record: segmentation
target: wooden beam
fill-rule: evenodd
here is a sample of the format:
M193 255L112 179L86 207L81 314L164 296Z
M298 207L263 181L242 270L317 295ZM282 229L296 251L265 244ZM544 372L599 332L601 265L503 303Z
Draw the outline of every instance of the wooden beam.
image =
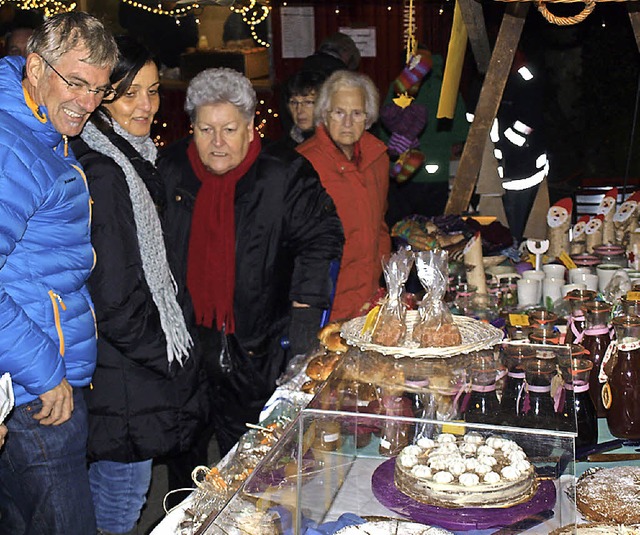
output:
M627 2L627 7L629 12L629 16L638 48L640 51L640 7L637 2Z
M471 47L478 71L483 74L487 72L491 56L491 52L485 24L482 5L477 0L458 0L464 22L467 30L469 41Z
M528 11L530 2L515 2L507 4L487 73L479 97L475 112L475 116L466 141L456 176L453 182L453 187L445 209L445 214L454 214L459 215L467 210L475 187L481 163L485 143L492 124L496 116Z

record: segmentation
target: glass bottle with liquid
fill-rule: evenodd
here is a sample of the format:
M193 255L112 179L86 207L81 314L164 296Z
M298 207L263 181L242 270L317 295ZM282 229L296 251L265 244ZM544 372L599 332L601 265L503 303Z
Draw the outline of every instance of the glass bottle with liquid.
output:
M571 290L565 297L565 300L569 302L571 312L567 319L567 326L564 344L580 343L582 339L586 321L585 312L587 303L593 301L596 297L596 292L591 290L578 290Z
M612 322L616 332L617 352L605 366L605 371L608 377L608 387L610 391L610 405L606 413L608 427L612 435L620 438L640 440L640 317L633 315L625 315L613 319Z
M473 355L469 372L471 381L470 390L463 400L463 410L464 420L468 422L492 424L499 423L500 402L498 398L496 382L503 366L495 358L491 349Z
M518 425L518 421L522 416L521 408L524 395L525 377L525 365L527 361L535 357L535 351L531 346L520 344L505 344L502 349L502 361L507 369L507 374L505 378L500 404L501 422L505 425Z
M610 319L612 308L608 303L600 301L594 301L586 304L586 318L584 334L581 344L589 354L589 358L593 363L593 367L590 373L590 385L589 392L595 407L598 417L606 417L606 412L601 398L602 384L598 381L598 376L602 360L612 340L611 331Z
M398 420L388 419L384 419L381 424L379 450L379 454L390 457L396 455L405 447L409 444L412 438L412 427L411 423ZM413 417L413 411L410 400L406 397L400 394L394 393L389 393L382 396L381 405L381 413L387 416Z
M576 447L583 447L597 444L598 438L598 432L597 417L594 405L589 394L589 381L590 373L593 367L593 363L582 355L582 357L575 357L572 350L571 357L559 363L564 383L559 391L558 402L556 406L556 410L560 423L560 429L578 433L575 443Z

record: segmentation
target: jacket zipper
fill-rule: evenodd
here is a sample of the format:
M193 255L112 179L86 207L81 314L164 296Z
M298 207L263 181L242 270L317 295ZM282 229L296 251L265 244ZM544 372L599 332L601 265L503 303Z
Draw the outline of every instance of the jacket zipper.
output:
M65 346L64 335L62 330L60 317L59 306L63 311L67 309L60 295L51 290L50 289L48 293L51 300L53 307L55 325L59 338L59 349L60 353L64 358L65 350Z

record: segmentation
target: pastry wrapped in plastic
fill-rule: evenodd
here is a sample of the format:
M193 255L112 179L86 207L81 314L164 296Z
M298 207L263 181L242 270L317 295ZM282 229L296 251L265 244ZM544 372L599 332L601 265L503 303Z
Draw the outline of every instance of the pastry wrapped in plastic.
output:
M414 327L412 335L413 340L418 343L420 347L446 347L460 345L462 341L460 331L453 321L452 315L444 302L444 298L448 285L448 255L446 251L440 250L432 250L415 253L415 261L418 278L425 290L425 295L419 306L419 314L420 318Z
M404 291L404 285L407 280L413 264L413 253L406 249L400 249L383 260L383 270L387 288L387 294L382 303L372 332L372 341L377 344L387 346L397 346L401 344L406 333L406 306L401 298Z

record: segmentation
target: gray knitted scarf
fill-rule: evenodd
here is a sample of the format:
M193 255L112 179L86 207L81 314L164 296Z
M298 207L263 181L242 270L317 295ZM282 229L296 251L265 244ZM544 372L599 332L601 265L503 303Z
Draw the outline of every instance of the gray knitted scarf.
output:
M112 159L122 170L125 176L133 209L134 218L144 274L154 302L158 309L162 328L166 338L168 363L171 365L175 358L181 366L189 355L189 349L194 344L187 329L182 311L176 299L177 285L169 268L161 225L153 200L143 181L127 157L92 123L88 122L84 128L81 137L92 149ZM148 161L155 156L156 152L148 148L152 140L137 138L138 142L132 144ZM119 134L125 131L114 122L114 127ZM127 140L131 142L131 135L127 135ZM145 149L141 151L143 144Z

